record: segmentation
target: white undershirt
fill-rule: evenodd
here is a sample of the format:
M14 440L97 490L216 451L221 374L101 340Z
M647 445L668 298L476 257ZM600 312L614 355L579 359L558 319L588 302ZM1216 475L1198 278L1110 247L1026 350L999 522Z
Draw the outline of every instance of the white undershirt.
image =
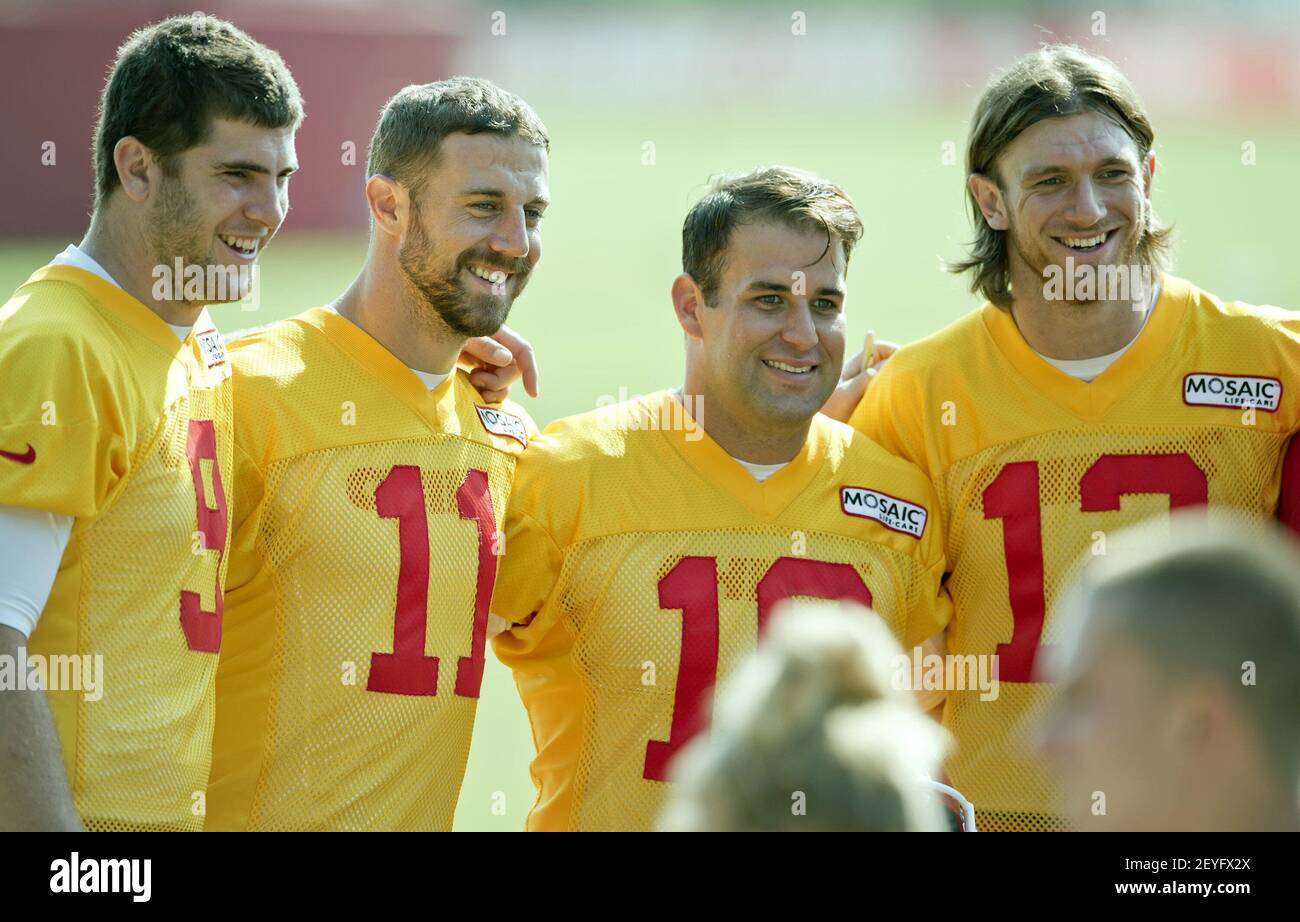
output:
M1144 329L1154 311L1159 296L1159 283L1157 282L1148 308L1144 313L1142 325L1132 339L1120 349L1105 355L1078 360L1067 360L1051 358L1035 351L1042 359L1064 373L1089 384L1104 372L1118 359L1131 348Z
M773 475L786 466L789 462L773 464L758 464L730 456L740 465L756 480L761 483Z
M116 287L121 288L120 284L115 281L100 264L74 244L70 244L51 260L51 265L69 265L92 273Z
M48 599L73 525L73 517L44 510L5 505L0 507L0 546L6 550L0 556L0 625L8 625L30 638Z
M438 387L450 376L451 372L441 373L424 372L413 368L409 368L424 384L427 390L432 391Z
M742 467L760 484L786 466L790 462L785 462L773 464L760 464L743 460L731 455L727 455ZM683 402L682 388L678 387L670 391L671 395L680 402Z

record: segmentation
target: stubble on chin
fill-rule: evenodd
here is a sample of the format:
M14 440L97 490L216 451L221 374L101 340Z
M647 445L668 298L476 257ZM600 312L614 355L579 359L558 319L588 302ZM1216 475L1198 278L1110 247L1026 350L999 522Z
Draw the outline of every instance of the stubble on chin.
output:
M165 179L162 185L159 199L150 215L149 240L155 263L170 268L178 257L187 265L206 265L211 261L210 254L204 254L200 231L190 217L196 210L194 201L177 179Z

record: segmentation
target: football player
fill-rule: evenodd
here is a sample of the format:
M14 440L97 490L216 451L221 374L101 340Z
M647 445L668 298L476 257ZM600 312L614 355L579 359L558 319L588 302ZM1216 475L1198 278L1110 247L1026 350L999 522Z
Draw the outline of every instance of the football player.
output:
M1110 553L1096 559L1056 612L1062 620L1062 640L1046 671L1062 689L1039 740L1062 776L1064 813L1082 830L1159 831L1300 831L1300 581L1294 544L1254 528L1218 523L1210 529L1181 512L1172 529L1143 526L1116 538Z
M236 340L231 347L237 403L232 535L207 828L219 830L447 830L451 825L469 749L482 676L501 525L515 465L534 427L516 406L487 405L455 361L469 338L497 332L541 256L541 220L548 203L548 135L528 104L485 80L460 77L400 90L385 106L370 145L365 191L372 221L368 256L359 276L335 301ZM475 371L486 391L503 384L493 371Z
M944 564L933 489L921 470L817 412L838 384L844 355L846 270L863 225L851 202L839 187L802 171L773 166L720 181L690 210L683 228L683 272L671 285L672 304L686 338L685 384L551 424L522 457L511 497L493 611L512 626L493 640L500 659L512 668L530 718L538 750L531 772L540 793L526 825L533 830L644 830L652 827L666 795L669 763L707 719L711 687L753 649L775 605L794 596L852 600L874 609L905 644L916 645L945 627L949 606L939 583Z
M1300 318L1286 310L1225 301L1165 271L1170 237L1152 211L1153 129L1132 86L1111 62L1072 46L1050 46L1021 59L990 83L976 107L967 154L969 199L976 231L969 258L957 265L988 303L935 334L900 350L884 367L851 417L851 424L926 471L939 497L955 616L946 636L951 654L998 657L1001 694L985 702L969 691L949 689L943 719L958 741L948 776L981 810L980 829L1038 830L1066 828L1055 810L1058 792L1040 760L1027 753L1021 725L1048 705L1052 689L1034 676L1039 650L1058 639L1049 611L1081 555L1104 554L1107 535L1122 526L1184 507L1209 506L1209 515L1244 513L1263 526L1277 511L1284 449L1300 423L1295 384L1300 367Z
M0 829L196 830L202 827L202 797L210 767L215 675L221 634L233 449L230 368L205 304L240 299L252 281L249 269L277 231L288 208L288 178L296 167L294 135L303 115L298 89L279 55L224 21L200 14L169 19L134 33L121 48L103 94L95 140L96 199L89 231L20 287L0 311L0 544L0 653L14 674L35 682L0 687Z

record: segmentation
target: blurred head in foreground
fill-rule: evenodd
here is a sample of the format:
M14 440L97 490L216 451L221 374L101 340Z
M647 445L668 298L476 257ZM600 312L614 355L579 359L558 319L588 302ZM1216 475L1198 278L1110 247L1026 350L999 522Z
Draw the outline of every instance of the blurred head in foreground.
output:
M781 608L770 622L762 647L718 690L713 727L687 747L674 765L675 788L661 820L660 828L671 831L894 831L947 829L938 799L917 780L935 771L948 744L947 733L921 713L909 692L893 690L890 680L900 648L881 620L866 609L847 603L798 603Z
M1149 527L1112 539L1110 552L1090 566L1061 606L1067 641L1048 664L1049 676L1061 685L1062 697L1043 728L1044 747L1061 772L1067 813L1079 829L1152 831L1300 829L1297 796L1300 767L1300 561L1292 542L1256 525L1207 525L1202 516L1174 516L1167 541Z

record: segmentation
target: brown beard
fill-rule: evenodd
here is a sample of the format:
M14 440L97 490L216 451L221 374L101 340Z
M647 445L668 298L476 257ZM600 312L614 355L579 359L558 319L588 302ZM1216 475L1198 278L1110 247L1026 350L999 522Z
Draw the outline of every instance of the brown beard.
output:
M419 294L425 305L440 319L441 323L458 335L468 337L491 335L499 330L504 323L515 298L524 288L531 268L523 258L504 266L499 257L469 252L462 253L446 273L440 273L434 266L435 244L426 232L418 209L412 199L410 230L399 250L398 259L400 270L407 281ZM471 263L483 265L513 273L504 296L485 295L467 290L460 278L460 271Z

